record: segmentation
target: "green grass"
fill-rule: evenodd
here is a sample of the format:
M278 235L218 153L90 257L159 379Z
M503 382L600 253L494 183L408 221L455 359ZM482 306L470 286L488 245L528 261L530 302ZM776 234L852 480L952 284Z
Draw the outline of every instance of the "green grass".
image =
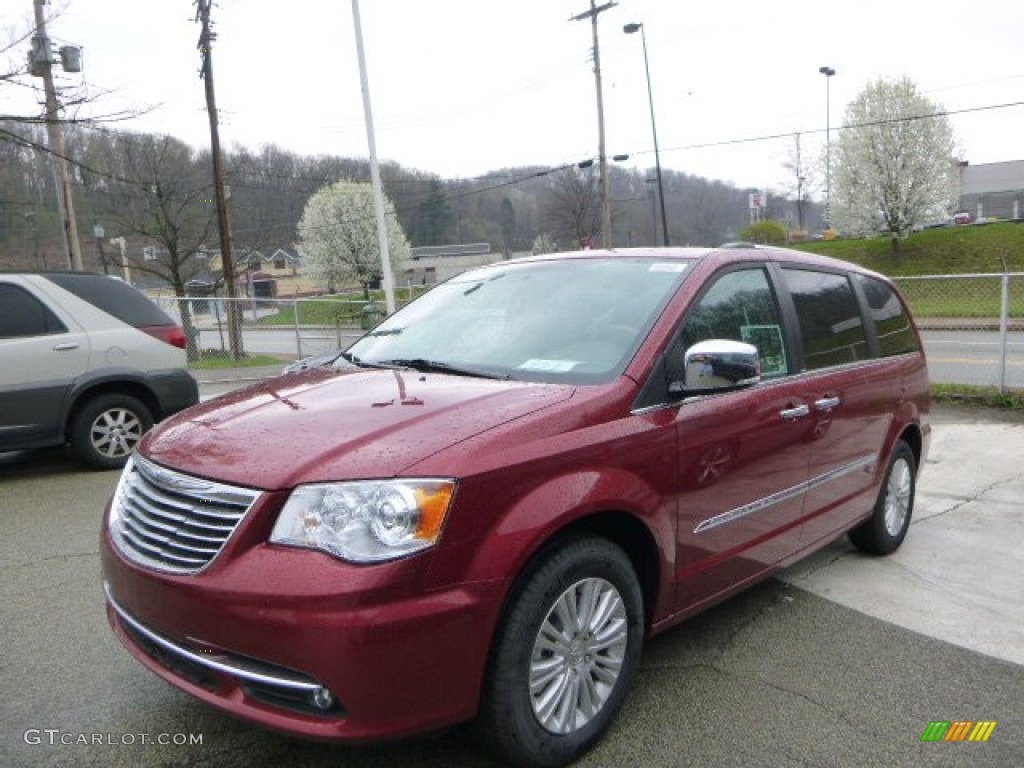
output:
M919 280L895 280L909 303L913 313L918 317L996 318L1000 317L1002 282L1000 277L962 278L945 281ZM1009 292L1009 304L1011 316L1019 316L1024 308L1024 278L1010 279Z
M978 226L965 226L931 229L912 234L900 241L899 254L893 254L891 243L888 237L795 243L792 248L826 255L853 262L890 276L997 273L1003 270L1001 258L1005 258L1009 272L1024 272L1024 222L1001 222Z
M244 368L277 365L282 363L282 359L268 355L246 355L239 359L232 359L230 353L222 350L203 350L202 359L189 362L188 367L193 370L214 370L236 368Z
M265 316L259 320L259 325L276 326L294 326L297 321L299 325L341 326L360 325L364 308L367 304L361 296L343 295L337 295L316 299L300 299L293 305L281 305L277 314ZM400 306L426 291L425 287L414 287L410 290L402 289L396 292L396 302ZM382 291L370 291L370 298L383 311L385 304L385 298Z
M951 405L969 405L987 407L1024 413L1024 390L1010 389L1001 393L997 387L942 383L932 383L932 399L936 404Z

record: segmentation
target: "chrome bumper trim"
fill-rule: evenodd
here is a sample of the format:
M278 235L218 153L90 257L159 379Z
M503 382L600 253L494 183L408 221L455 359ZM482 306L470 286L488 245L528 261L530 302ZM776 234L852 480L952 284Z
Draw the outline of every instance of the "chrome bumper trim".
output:
M221 654L216 656L193 652L146 627L127 613L113 598L108 584L104 582L103 587L107 601L116 613L120 620L153 643L169 653L211 670L227 674L245 681L258 684L278 687L301 692L312 693L322 688L320 684L297 673L290 678L276 671L272 673L258 670L259 662L246 660Z

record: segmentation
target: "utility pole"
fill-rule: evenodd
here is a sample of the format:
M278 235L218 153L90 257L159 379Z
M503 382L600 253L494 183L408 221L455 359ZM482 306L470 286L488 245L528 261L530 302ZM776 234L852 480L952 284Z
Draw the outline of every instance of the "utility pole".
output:
M36 31L32 39L32 50L29 61L30 74L43 78L49 147L55 157L58 207L62 222L64 239L69 268L76 271L84 271L69 175L64 133L59 121L59 106L53 79L54 56L50 41L47 35L43 7L47 0L34 0ZM69 67L67 71L79 71ZM62 48L62 57L66 54Z
M200 76L204 81L211 136L211 150L221 254L221 261L228 303L227 307L229 344L233 359L238 359L244 355L239 306L235 303L235 276L224 177L223 158L220 145L219 128L214 86L212 60L212 44L217 35L211 31L210 12L212 0L194 0L197 9L196 18L202 27L197 47L201 51L202 61Z
M590 17L592 24L593 50L594 68L597 97L599 148L599 164L601 183L602 243L605 248L612 248L610 194L607 159L605 145L605 134L603 108L603 99L597 21L600 13L614 7L618 3L611 1L596 7L596 0L590 0L590 10L574 16L569 20L582 20Z

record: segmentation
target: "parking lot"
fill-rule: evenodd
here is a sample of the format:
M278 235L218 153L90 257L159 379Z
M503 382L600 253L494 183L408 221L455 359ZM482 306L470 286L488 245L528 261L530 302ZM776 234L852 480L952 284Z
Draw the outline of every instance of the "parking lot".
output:
M1024 764L1024 495L1024 424L995 421L970 411L944 411L936 421L931 458L919 485L915 520L902 550L881 561L858 555L843 540L781 575L650 641L639 678L620 720L582 766L1015 766ZM372 747L342 747L305 743L251 727L201 705L149 674L120 647L106 625L96 549L101 511L118 474L83 472L60 451L0 460L0 513L7 530L0 543L4 613L0 683L4 692L0 765L198 766L494 766L462 727L409 743ZM931 721L996 721L989 741L923 743L920 737Z

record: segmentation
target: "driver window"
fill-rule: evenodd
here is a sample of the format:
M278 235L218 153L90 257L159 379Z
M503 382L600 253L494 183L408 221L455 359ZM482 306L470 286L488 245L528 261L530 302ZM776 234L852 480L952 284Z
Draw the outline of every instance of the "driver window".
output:
M716 279L710 288L687 315L680 333L680 338L669 361L669 381L682 380L682 355L692 344L711 339L728 339L752 344L758 349L762 378L773 378L787 374L789 358L779 308L764 268L750 268L731 271Z

